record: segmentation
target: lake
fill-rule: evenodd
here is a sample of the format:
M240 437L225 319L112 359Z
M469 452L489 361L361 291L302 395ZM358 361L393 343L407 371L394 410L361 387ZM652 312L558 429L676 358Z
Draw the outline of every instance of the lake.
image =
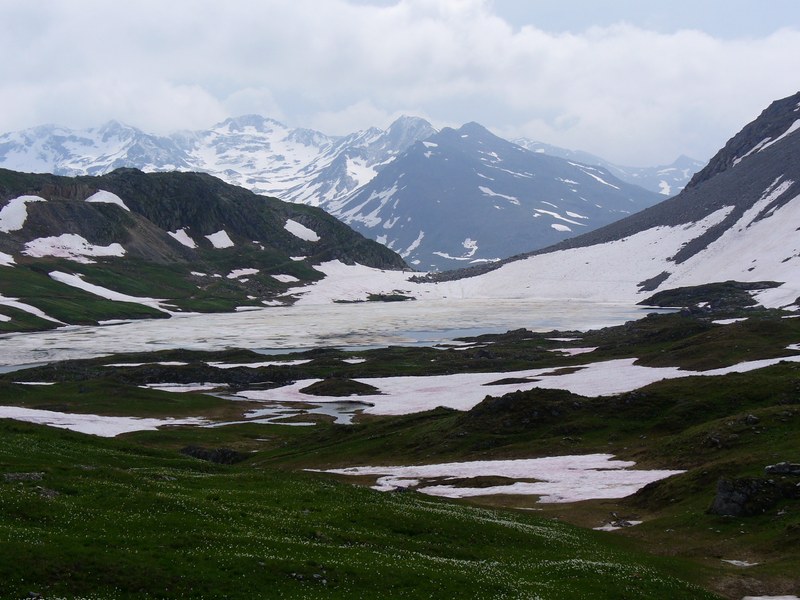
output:
M222 350L232 348L246 348L269 354L320 347L334 347L355 349L393 345L431 345L451 341L455 338L525 328L535 331L568 330L585 330L619 324L642 317L654 310L628 305L581 302L480 299L450 299L381 303L377 302L276 307L233 313L179 315L166 319L136 321L104 326L69 326L50 331L0 335L0 366L9 367L71 359L88 358L127 352L142 352L181 348L196 350Z

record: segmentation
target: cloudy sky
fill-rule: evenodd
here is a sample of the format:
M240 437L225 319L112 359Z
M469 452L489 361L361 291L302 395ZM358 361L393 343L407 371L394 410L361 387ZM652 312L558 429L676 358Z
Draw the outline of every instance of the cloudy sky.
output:
M572 149L590 151L622 165L668 164L681 153L705 160L772 101L800 90L800 3L796 0L271 0L127 0L1 0L0 11L0 133L50 123L74 127L95 126L113 118L153 133L206 128L230 116L253 112L330 134L342 134L375 125L383 128L401 113L422 116L439 128L476 121L507 138L523 136Z

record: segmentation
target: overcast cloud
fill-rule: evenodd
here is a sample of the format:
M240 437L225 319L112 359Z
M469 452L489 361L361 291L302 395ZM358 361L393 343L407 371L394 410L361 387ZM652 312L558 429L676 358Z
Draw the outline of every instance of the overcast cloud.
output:
M773 100L800 90L800 3L779 1L633 2L626 1L474 0L189 0L109 2L105 0L4 0L0 10L0 132L50 123L76 127L96 126L112 118L154 133L206 128L230 116L257 112L287 123L338 135L373 125L384 127L402 113L426 117L438 128L476 121L505 137L525 136L561 146L593 152L620 164L647 165L670 162L682 153L705 160Z

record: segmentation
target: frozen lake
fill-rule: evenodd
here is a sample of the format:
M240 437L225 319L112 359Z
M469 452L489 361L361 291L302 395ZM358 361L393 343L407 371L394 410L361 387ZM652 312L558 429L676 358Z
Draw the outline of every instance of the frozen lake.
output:
M580 302L480 299L450 299L381 303L335 304L275 307L237 313L180 315L168 319L136 321L113 325L86 327L65 327L49 332L0 335L0 366L8 366L101 356L124 352L141 352L180 348L199 350L222 350L232 348L245 348L271 353L318 347L362 348L391 345L429 345L449 341L458 337L501 332L524 327L534 331L567 330L584 330L619 324L642 317L653 310L627 305Z

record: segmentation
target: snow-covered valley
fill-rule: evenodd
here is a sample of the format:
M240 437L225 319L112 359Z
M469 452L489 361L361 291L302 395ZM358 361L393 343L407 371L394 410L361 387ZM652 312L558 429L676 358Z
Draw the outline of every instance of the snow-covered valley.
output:
M497 333L523 327L538 331L588 329L618 324L645 315L647 310L632 305L575 301L571 303L506 299L448 299L411 302L302 304L290 307L271 307L258 310L223 314L194 314L176 315L166 320L146 320L92 327L65 327L49 331L0 336L0 364L8 366L101 356L123 352L142 352L181 348L196 350L220 350L228 348L249 348L274 353L325 346L357 348L391 345L430 345L451 341L455 338L488 333Z

